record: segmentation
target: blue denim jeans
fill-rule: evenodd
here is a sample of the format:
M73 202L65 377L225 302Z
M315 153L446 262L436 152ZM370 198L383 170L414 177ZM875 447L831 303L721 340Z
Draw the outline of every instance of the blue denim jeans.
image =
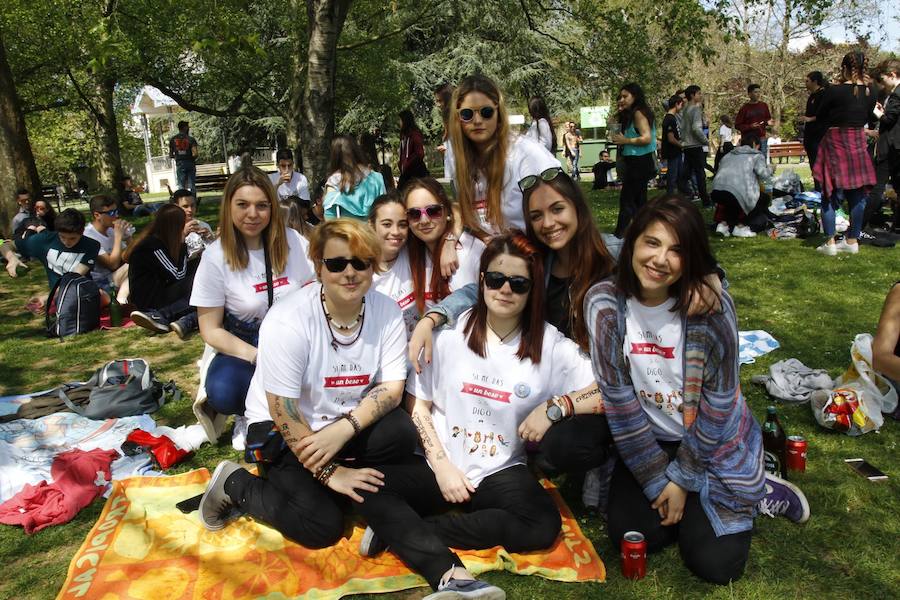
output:
M822 207L822 220L824 233L829 237L833 237L836 232L835 218L837 209L842 203L841 193L848 203L850 211L850 226L845 235L848 239L858 239L860 233L867 200L867 193L861 188L846 190L837 190L827 199L823 198Z
M207 393L207 401L220 414L233 415L244 415L246 396L255 369L255 365L236 357L218 353L213 359L208 369L205 385Z
M571 174L570 174L573 179L580 179L579 165L580 155L580 148L576 148L572 154L571 160L572 166Z
M196 166L194 163L182 162L176 162L176 182L179 189L189 189L195 196Z
M682 177L682 173L684 168L683 160L683 155L680 154L674 158L667 159L667 171L666 175L667 191L668 194L676 193L679 189L679 181Z

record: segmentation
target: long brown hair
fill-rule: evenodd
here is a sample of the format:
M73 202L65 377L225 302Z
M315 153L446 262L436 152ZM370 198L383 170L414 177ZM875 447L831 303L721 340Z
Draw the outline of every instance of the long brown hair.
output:
M480 170L486 178L486 219L498 230L502 229L503 221L501 193L502 189L509 143L508 111L502 93L492 80L481 75L472 75L464 79L454 91L451 102L451 110L448 124L452 150L454 154L456 181L456 192L462 213L463 225L473 231L484 233L475 210L475 177ZM459 117L456 113L465 97L472 92L480 92L492 100L496 105L497 128L491 145L479 154L475 146L464 134Z
M465 326L464 331L469 349L480 356L485 357L487 321L487 307L484 297L484 287L483 276L493 259L502 254L523 258L527 265L532 283L526 304L520 318L521 333L519 346L516 356L521 360L530 359L533 364L537 364L541 361L544 325L544 312L543 259L539 249L519 230L514 228L501 235L494 237L488 244L481 257L480 270L481 279L479 285L477 301Z
M659 222L671 229L679 244L683 275L669 288L669 296L677 299L673 311L686 311L690 303L691 291L708 285L705 278L715 270L716 261L711 251L704 221L700 212L693 204L677 194L666 194L648 201L638 212L627 229L617 267L616 286L627 296L643 300L641 284L633 268L632 262L636 240L652 223Z
M183 210L176 205L168 204L161 207L154 215L153 219L130 243L123 254L123 261L128 262L132 254L141 242L151 236L156 237L162 244L170 258L175 262L179 260L184 242L184 229L186 221L186 216Z
M450 292L448 280L442 276L440 268L440 259L445 241L443 234L439 238L432 252L425 243L415 235L414 224L411 223L407 243L413 286L413 291L417 309L420 315L425 312L425 303L427 292L431 291L432 299L437 302L448 296ZM404 206L407 206L408 197L415 190L422 189L428 192L440 203L444 210L443 214L446 221L445 231L454 229L454 220L451 203L442 185L436 179L429 177L411 180L403 190L402 199ZM426 269L426 258L430 253L432 268L431 278L427 286L425 281Z
M258 168L251 165L238 170L227 180L220 208L219 218L221 234L219 238L227 266L233 271L243 270L247 267L249 260L248 250L243 236L234 224L231 212L232 198L238 189L245 186L253 186L262 190L270 205L270 221L262 232L262 242L266 247L273 273L282 274L286 267L289 249L284 221L275 190L267 175Z
M547 181L540 179L536 185L528 189L523 195L523 208L527 234L545 254L551 251L540 241L534 230L530 216L529 204L531 195L539 186L546 185L553 189L574 207L577 219L576 231L568 246L570 270L569 299L569 318L570 330L574 340L586 353L589 349L588 333L582 310L585 295L590 287L610 275L614 271L615 264L592 217L590 209L579 186L578 187L565 172L561 171L554 179Z
M329 174L337 172L341 173L340 191L350 191L365 177L369 161L356 139L347 135L337 136L332 142L329 160Z

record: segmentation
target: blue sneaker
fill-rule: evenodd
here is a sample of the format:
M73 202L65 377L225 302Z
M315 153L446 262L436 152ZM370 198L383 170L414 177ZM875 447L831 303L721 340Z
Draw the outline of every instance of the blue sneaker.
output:
M766 496L758 503L759 513L774 517L781 515L799 524L806 522L810 516L810 507L804 494L797 486L777 476L766 472Z
M477 579L469 580L451 579L440 584L437 591L423 598L423 600L448 600L467 599L490 600L506 600L506 593L501 589L486 582Z

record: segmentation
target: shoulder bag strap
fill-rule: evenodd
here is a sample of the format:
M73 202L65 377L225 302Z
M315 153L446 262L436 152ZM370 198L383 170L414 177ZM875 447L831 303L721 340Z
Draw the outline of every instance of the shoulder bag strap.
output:
M269 309L273 305L274 299L273 280L271 262L269 254L269 249L265 234L262 239L264 254L267 288L268 305Z

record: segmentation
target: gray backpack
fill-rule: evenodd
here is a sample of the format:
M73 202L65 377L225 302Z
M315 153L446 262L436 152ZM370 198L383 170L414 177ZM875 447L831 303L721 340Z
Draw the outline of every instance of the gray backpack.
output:
M100 420L153 413L163 405L167 392L174 394L176 401L180 395L173 381L163 385L153 374L148 363L142 359L124 359L111 361L98 370L82 387L90 389L87 403L79 406L69 398L65 387L58 389L59 396L72 411L87 418Z

